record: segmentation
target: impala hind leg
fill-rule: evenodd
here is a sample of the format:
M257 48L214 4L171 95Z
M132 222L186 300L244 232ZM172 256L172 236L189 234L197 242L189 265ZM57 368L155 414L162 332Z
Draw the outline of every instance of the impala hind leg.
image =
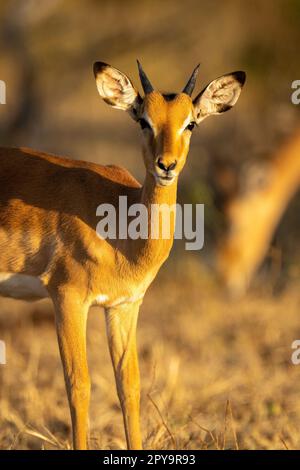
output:
M111 308L106 311L106 321L108 341L111 356L116 380L117 391L121 406L123 415L127 445L128 449L142 449L142 443L140 429L140 419L139 415L140 401L140 386L138 362L136 343L136 327L139 308L139 303L137 304L125 304L116 308Z
M65 296L55 301L56 313L56 324L58 341L63 368L71 415L73 435L73 445L74 449L86 450L87 446L88 413L90 394L90 380L88 370L86 348L86 328L88 308L83 305L73 294L72 296Z

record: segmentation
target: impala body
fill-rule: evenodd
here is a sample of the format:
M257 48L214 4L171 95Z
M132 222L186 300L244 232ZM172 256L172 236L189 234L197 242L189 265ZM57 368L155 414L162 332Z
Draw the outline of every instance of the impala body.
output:
M193 127L209 115L221 113L231 108L237 100L245 80L244 72L228 74L213 81L192 101L190 96L194 88L198 67L193 73L182 93L165 96L155 91L139 63L139 72L145 96L141 97L125 74L101 61L93 65L99 95L111 106L127 111L141 126L143 135L143 153L146 170L145 180L142 186L125 169L72 160L26 149L0 149L0 295L27 300L51 297L55 308L57 332L72 420L74 449L85 449L87 445L87 427L90 386L86 354L86 325L88 310L91 305L102 305L105 310L108 341L116 379L117 390L122 409L128 449L141 449L142 445L139 423L139 375L136 345L136 325L139 308L145 292L169 254L173 239L173 231L169 239L129 239L105 240L98 237L96 230L98 219L96 215L97 206L103 203L113 204L118 209L118 196L128 196L128 205L141 202L149 209L152 203L173 205L176 201L177 181L188 152L190 138ZM174 221L172 217L171 224L174 231Z

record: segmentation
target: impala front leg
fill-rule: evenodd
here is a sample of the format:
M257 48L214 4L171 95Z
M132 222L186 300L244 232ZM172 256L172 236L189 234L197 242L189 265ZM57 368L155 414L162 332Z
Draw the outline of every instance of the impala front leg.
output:
M73 291L53 296L53 299L56 311L56 324L59 347L62 361L69 403L72 422L73 438L73 448L77 450L85 450L87 447L87 437L88 413L90 394L90 380L88 370L86 348L86 328L88 309L77 295Z
M117 391L121 406L123 415L127 444L128 449L142 449L142 443L140 429L140 418L139 414L140 402L140 385L138 361L136 345L136 328L140 302L132 304L124 304L120 306L108 309L106 312L106 321L108 341L116 380Z

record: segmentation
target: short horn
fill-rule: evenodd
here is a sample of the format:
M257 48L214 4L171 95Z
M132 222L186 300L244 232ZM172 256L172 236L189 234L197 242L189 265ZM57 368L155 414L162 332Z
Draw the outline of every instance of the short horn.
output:
M197 77L200 65L201 64L198 64L193 71L191 76L188 81L182 92L190 96L192 95L196 82Z
M137 60L138 67L139 73L140 78L143 89L145 94L148 94L155 90L154 89L151 84L142 67L139 61Z

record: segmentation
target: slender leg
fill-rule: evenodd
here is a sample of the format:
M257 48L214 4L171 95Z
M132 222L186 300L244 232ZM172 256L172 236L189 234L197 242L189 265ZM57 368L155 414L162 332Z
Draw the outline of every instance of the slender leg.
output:
M140 302L132 304L124 304L116 308L112 308L106 311L106 321L108 341L116 380L117 391L121 406L123 415L127 444L128 449L142 449L139 412L140 402L140 386L138 362L136 343L136 326Z
M88 415L90 392L90 380L88 370L86 350L86 327L88 307L83 305L73 292L55 299L54 302L56 309L56 324L59 347L63 366L65 380L69 403L72 423L73 437L73 448L85 450L87 447L87 437Z

